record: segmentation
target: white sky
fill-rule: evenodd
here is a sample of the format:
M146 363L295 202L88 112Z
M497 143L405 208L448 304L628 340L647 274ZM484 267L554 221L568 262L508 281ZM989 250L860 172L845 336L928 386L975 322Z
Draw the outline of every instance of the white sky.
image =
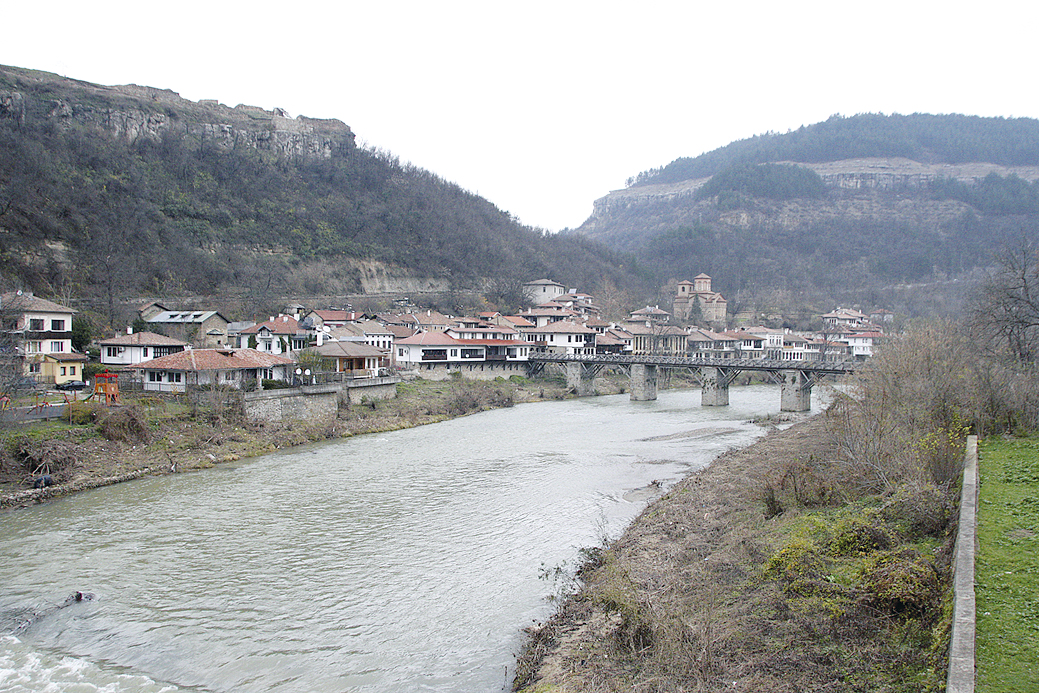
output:
M243 103L319 118L337 118L351 126L360 143L390 152L486 198L530 225L555 230L579 225L590 215L593 201L642 171L767 131L783 132L827 119L832 114L924 112L1016 117L1039 117L1039 91L1035 85L1035 35L1039 6L1026 1L944 2L737 1L629 2L383 0L322 2L93 2L4 3L0 64L38 69L104 85L134 83L173 90L190 100L213 98L231 106Z

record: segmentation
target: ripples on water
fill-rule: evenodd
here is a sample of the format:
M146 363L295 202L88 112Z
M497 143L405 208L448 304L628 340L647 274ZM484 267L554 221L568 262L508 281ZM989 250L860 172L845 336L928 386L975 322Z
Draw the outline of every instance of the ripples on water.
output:
M410 430L367 436L285 452L203 472L134 481L0 516L0 542L1 626L26 613L42 615L0 643L0 690L7 691L497 691L505 689L524 626L551 613L545 599L554 586L538 578L540 569L573 561L580 547L596 543L604 532L616 535L652 497L647 485L660 479L664 488L728 448L746 444L761 432L745 420L779 410L777 387L734 388L729 408L699 408L699 392L667 392L657 402L631 403L623 396L519 406ZM98 601L55 608L74 589L97 592Z

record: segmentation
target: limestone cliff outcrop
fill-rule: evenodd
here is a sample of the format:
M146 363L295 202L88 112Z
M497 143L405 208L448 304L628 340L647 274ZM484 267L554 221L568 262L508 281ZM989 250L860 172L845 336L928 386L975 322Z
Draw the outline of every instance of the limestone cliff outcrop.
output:
M254 106L240 105L232 108L213 100L191 101L180 97L176 92L137 85L101 86L62 78L56 75L18 68L0 66L0 118L16 120L23 124L29 119L44 119L65 127L80 125L97 127L115 137L131 141L141 138L159 139L169 133L191 136L224 148L249 147L286 156L329 157L337 150L355 148L355 137L349 126L335 119L323 120L299 116L292 119L284 109L276 108L270 111Z

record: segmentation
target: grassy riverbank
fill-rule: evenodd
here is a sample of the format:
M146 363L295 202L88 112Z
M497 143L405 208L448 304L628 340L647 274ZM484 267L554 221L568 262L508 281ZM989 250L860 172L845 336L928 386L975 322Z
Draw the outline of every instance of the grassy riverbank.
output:
M233 412L216 407L196 406L174 399L124 395L124 406L113 410L89 403L76 404L72 423L55 421L8 426L0 430L0 508L24 505L94 487L147 475L189 471L301 444L368 433L402 429L523 402L562 399L569 396L564 383L557 379L532 381L516 378L506 381L453 380L441 382L418 380L399 384L397 398L344 408L336 420L325 424L293 422L280 425L247 423ZM49 472L57 485L39 490L32 488L32 476ZM605 379L597 383L605 393L619 388Z
M979 456L980 492L978 515L978 549L976 564L977 633L976 637L977 689L978 693L1022 693L1035 690L1039 679L1039 511L1039 438L989 438L982 443Z

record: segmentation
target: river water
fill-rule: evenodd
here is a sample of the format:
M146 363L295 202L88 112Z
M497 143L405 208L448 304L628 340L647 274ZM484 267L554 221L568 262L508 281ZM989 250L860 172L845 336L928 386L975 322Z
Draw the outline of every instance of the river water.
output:
M617 535L656 494L698 468L726 449L746 445L763 432L748 420L779 411L777 386L733 388L729 408L701 408L699 391L662 392L658 401L631 403L626 395L521 405L424 427L309 446L197 472L138 480L0 515L0 691L110 692L133 691L365 691L497 691L506 690L525 627L550 615L555 584L540 574L577 562L580 549ZM96 594L95 600L60 606L76 590Z

